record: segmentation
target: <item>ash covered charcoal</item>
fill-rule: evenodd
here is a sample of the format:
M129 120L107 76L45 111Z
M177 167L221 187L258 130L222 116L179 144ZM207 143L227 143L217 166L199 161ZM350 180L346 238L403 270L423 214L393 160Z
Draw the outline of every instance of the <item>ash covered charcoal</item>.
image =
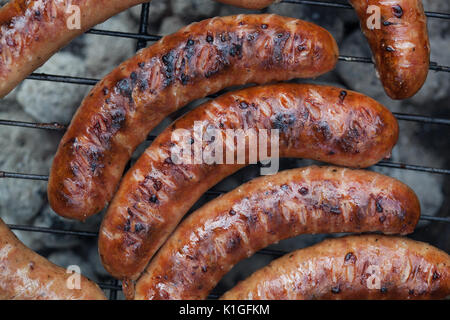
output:
M59 83L43 81L25 80L17 90L17 100L25 111L35 119L41 122L52 122L69 123L75 111L88 91L88 87L81 85L76 85L64 83ZM81 77L86 75L86 67L84 61L80 58L68 52L60 52L55 55L43 66L35 72L42 73Z
M201 19L212 17L217 15L219 7L220 6L217 2L209 0L171 0L171 5L174 15L178 16L188 23Z
M188 23L217 15L223 16L244 13L273 13L299 18L318 24L331 32L338 42L342 55L370 57L371 53L366 40L360 31L357 16L353 10L349 10L282 3L273 5L261 11L240 9L218 3L212 0L153 0L150 5L150 33L164 35L172 33ZM430 71L427 81L417 95L405 101L394 101L387 97L372 64L344 62L340 61L335 70L315 80L305 79L298 82L314 82L337 86L366 94L382 103L392 111L449 118L448 102L450 97L450 81L447 73ZM90 87L50 82L27 80L0 102L0 119L47 122L52 121L68 122ZM43 181L12 179L0 179L0 217L8 223L40 226L67 230L98 231L102 215L96 215L85 223L74 222L58 217L48 206L46 196L47 183ZM136 40L87 34L78 38L45 64L41 72L84 77L101 78L123 61L135 54ZM60 133L41 130L0 126L0 170L47 175L60 137ZM96 281L110 283L111 279L101 264L98 256L96 239L91 239L62 235L14 231L28 245L60 266L80 265L82 273ZM449 128L445 126L419 124L414 122L400 121L400 138L392 156L392 161L438 168L450 168ZM448 216L450 208L450 181L446 176L405 170L375 167L370 168L396 178L408 184L418 194L424 215ZM431 60L443 65L450 65L450 25L448 20L428 18L428 24L431 46ZM259 254L239 263L220 283L214 292L223 292L272 260L274 256ZM450 248L450 226L444 223L421 222L412 238L428 242L448 252ZM100 29L136 33L139 29L141 6L136 6L96 27ZM230 190L259 175L259 166L249 166L218 184L214 190ZM330 235L304 235L283 241L269 248L285 251L290 251L317 243ZM450 12L450 1L423 0L425 10L437 12ZM279 164L282 169L294 168L318 163L310 160L282 159ZM151 135L156 135L176 118L200 104L196 101L164 121ZM133 157L134 162L150 142L146 142L138 148ZM205 195L193 208L197 208L214 197ZM0 5L6 4L8 0L0 0Z
M1 125L0 128L0 170L9 172L20 173L48 174L52 158L58 142L58 138L51 132L40 130L6 126ZM15 224L29 224L40 211L45 203L47 183L44 181L38 181L18 179L8 179L0 178L0 216L6 223ZM33 122L35 120L23 112L17 102L8 99L4 100L0 100L0 119L4 119Z

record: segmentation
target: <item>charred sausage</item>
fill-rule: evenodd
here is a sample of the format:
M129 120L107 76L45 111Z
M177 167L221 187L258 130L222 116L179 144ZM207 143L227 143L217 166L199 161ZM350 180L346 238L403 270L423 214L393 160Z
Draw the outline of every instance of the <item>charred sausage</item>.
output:
M176 230L152 261L136 285L136 299L204 299L220 280L236 263L268 245L284 239L307 233L366 232L378 231L386 233L406 234L413 231L420 215L420 206L416 196L412 190L401 182L374 172L333 167L312 167L285 171L273 176L268 176L254 180L219 198L210 202L187 218Z
M66 270L57 266L28 248L22 242L21 243L0 218L0 300L10 300L14 299L21 300L104 300L106 299L101 289L94 283L81 275L79 289L71 289L68 285L68 281L71 274L66 272Z
M386 92L392 99L405 99L411 97L420 90L426 80L429 68L430 52L429 38L427 28L426 17L421 0L395 0L391 1L375 0L348 0L354 8L361 22L361 28L367 39L372 50L378 74ZM269 0L240 1L236 0L218 0L222 2L241 7L259 9L266 7L277 1Z
M300 77L315 77L334 68L338 55L338 49L335 41L327 31L313 24L299 20L272 15L241 15L228 17L214 18L193 24L141 51L133 58L125 62L102 80L86 98L77 112L61 142L52 166L47 194L51 205L56 212L65 217L82 220L100 211L112 197L132 152L147 136L150 130L169 114L191 101L208 95L229 86L250 83L264 83Z
M426 18L421 0L395 0L391 1L371 0L350 0L358 15L361 23L361 28L367 39L371 48L378 73L386 93L393 99L405 99L414 95L423 86L428 74L430 55L430 49ZM382 21L370 21L371 16ZM381 13L379 17L376 13L376 9ZM375 10L370 10L371 5Z
M398 138L398 125L394 116L382 105L370 98L358 93L327 86L292 84L279 84L246 89L226 94L190 112L163 131L126 174L103 220L99 237L99 250L105 268L114 276L121 279L137 279L155 253L191 206L212 186L244 166L247 160L240 164L235 161L231 164L225 160L221 163L203 161L195 162L197 146L204 155L216 143L223 141L226 149L223 158L230 153L226 150L236 150L237 140L223 137L228 129L254 129L259 137L265 129L271 132L266 134L269 138L276 129L279 134L279 139L268 139L268 144L279 143L279 157L293 157L308 158L345 166L368 167L389 155ZM185 151L193 161L178 164L172 160L180 143L177 138L178 130L187 132L194 146ZM268 153L259 157L262 161L273 153L268 145ZM215 137L207 138L213 128L219 132ZM249 153L249 136L245 144L245 154ZM196 123L202 124L202 133L197 133ZM196 143L204 135L203 143Z
M255 300L262 299L267 300L344 299L442 299L450 295L450 258L448 254L427 244L401 237L366 235L330 239L308 248L299 250L274 261L268 266L258 271L222 296L223 300L246 299Z

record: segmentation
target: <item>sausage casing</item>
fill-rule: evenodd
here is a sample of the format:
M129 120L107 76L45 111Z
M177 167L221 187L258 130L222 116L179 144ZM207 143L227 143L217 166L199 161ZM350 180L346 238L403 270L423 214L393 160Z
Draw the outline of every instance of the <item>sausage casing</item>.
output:
M68 286L68 281L71 274L64 269L55 265L46 259L31 250L18 240L16 236L11 232L4 222L0 218L0 300L102 300L106 299L102 291L96 284L84 277L80 275L80 289L70 289Z
M251 276L223 295L220 299L229 300L237 299L264 300L345 299L442 299L450 294L450 258L448 254L427 244L401 237L369 235L330 239L311 247L299 250L276 260L266 267L257 271Z
M285 171L273 176L268 176L256 179L210 202L183 221L153 259L136 286L136 299L204 299L220 280L236 263L268 245L284 239L307 233L366 232L374 231L404 234L412 232L420 216L420 206L416 196L412 190L401 182L374 172L333 167L321 167L314 166Z
M184 215L207 190L248 163L237 164L208 164L204 161L200 164L172 163L172 149L178 145L173 136L176 129L183 129L189 132L191 137L196 137L195 124L199 122L203 125L203 131L206 141L206 128L215 129L222 133L228 129L253 129L257 132L279 130L279 157L293 157L313 159L335 164L354 167L368 167L389 155L398 138L398 124L394 116L384 106L362 94L333 87L301 84L278 84L250 88L226 94L191 111L163 131L126 174L103 220L99 236L99 250L104 267L114 276L121 279L136 279L144 269L152 256L162 244ZM237 141L233 139L229 144L224 143L227 149L236 148ZM205 141L200 146L204 155L209 145ZM193 159L195 148L187 151ZM249 145L247 140L245 147L248 155Z
M362 29L372 50L378 74L386 92L392 99L405 99L413 96L423 85L428 75L430 54L430 47L425 14L421 0L396 0L392 1L370 0L349 0L356 11L360 20ZM262 9L277 1L269 0L251 0L247 1L231 0L218 0L221 2L250 9Z
M43 64L55 53L75 38L94 26L104 21L108 18L130 7L147 1L145 0L31 0L12 0L0 9L0 98L8 93L32 72ZM79 8L80 22L79 28L74 22L75 6Z
M411 97L423 86L428 74L430 55L430 47L425 14L421 0L399 0L391 1L369 0L350 0L360 19L362 30L368 41L372 51L378 73L386 93L393 99L405 99ZM379 9L381 21L374 21L370 18L376 13L370 7ZM374 22L380 24L371 29ZM374 16L376 20L379 16Z
M189 102L233 85L249 83L263 83L285 80L297 77L315 77L334 68L338 55L337 43L327 31L313 24L299 20L272 15L240 15L236 16L214 18L193 24L141 51L133 58L125 62L102 80L86 98L78 110L60 144L52 166L48 188L49 201L53 209L64 217L82 220L100 211L112 197L127 163L136 147L145 140L150 130L168 115Z

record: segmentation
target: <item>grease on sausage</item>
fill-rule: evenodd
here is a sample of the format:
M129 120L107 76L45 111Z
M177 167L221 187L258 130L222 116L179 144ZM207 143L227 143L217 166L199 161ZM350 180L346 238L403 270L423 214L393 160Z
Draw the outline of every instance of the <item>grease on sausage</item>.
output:
M428 74L430 55L430 47L425 14L421 0L399 0L391 1L369 0L350 0L358 15L361 23L361 27L370 45L380 79L387 94L394 99L405 99L414 95L423 86ZM369 18L374 12L368 12L369 6L376 6L380 11L380 28L369 29L370 22Z
M378 232L406 234L413 231L420 215L420 207L418 199L411 189L399 181L374 172L333 167L311 167L289 170L273 176L268 176L256 179L210 202L183 221L153 259L136 286L136 299L204 299L220 280L236 263L263 248L280 240L304 234L351 232Z
M401 237L366 235L364 236L353 236L327 240L314 246L296 251L274 261L268 266L257 271L251 276L223 295L220 299L227 300L241 299L262 300L347 299L442 299L450 295L450 258L448 254L427 244Z

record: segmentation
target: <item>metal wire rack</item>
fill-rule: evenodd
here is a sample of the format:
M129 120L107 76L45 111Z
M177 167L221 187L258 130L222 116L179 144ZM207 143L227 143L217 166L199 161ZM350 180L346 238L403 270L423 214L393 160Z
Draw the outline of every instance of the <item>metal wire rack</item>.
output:
M137 40L136 51L146 47L148 42L158 41L162 36L149 34L147 31L149 22L150 3L143 3L141 7L141 13L138 33L134 33L104 30L90 29L86 33L94 35L127 38ZM84 238L96 238L99 233L74 230L57 229L25 225L13 225L8 226L13 230L47 233ZM48 81L93 86L99 81L98 79L39 73L33 73L26 79L42 81ZM394 168L402 170L409 170L433 174L450 175L450 169L428 167L424 166L393 162L388 160L379 162L376 166ZM68 125L59 123L43 123L16 121L0 119L0 125L64 132ZM450 119L432 117L412 114L394 113L395 117L399 120L435 125L450 126ZM310 0L282 0L281 3L326 7L342 9L353 9L348 3ZM0 178L23 179L47 181L48 175L31 174L27 173L6 172L0 170ZM116 279L108 283L98 283L101 288L109 291L109 297L112 301L117 299L117 294L121 287ZM339 60L347 62L362 63L373 63L370 57L341 56ZM420 220L450 224L450 217L439 217L428 215L422 215ZM450 13L426 12L427 17L438 19L450 20ZM432 61L429 69L438 72L450 72L450 66L444 66ZM277 257L288 253L280 250L264 249L257 253ZM212 196L217 196L228 191L213 188L205 194ZM221 295L212 292L208 297L213 300ZM151 141L155 139L155 136L150 135L147 140ZM217 94L210 97L219 96Z

